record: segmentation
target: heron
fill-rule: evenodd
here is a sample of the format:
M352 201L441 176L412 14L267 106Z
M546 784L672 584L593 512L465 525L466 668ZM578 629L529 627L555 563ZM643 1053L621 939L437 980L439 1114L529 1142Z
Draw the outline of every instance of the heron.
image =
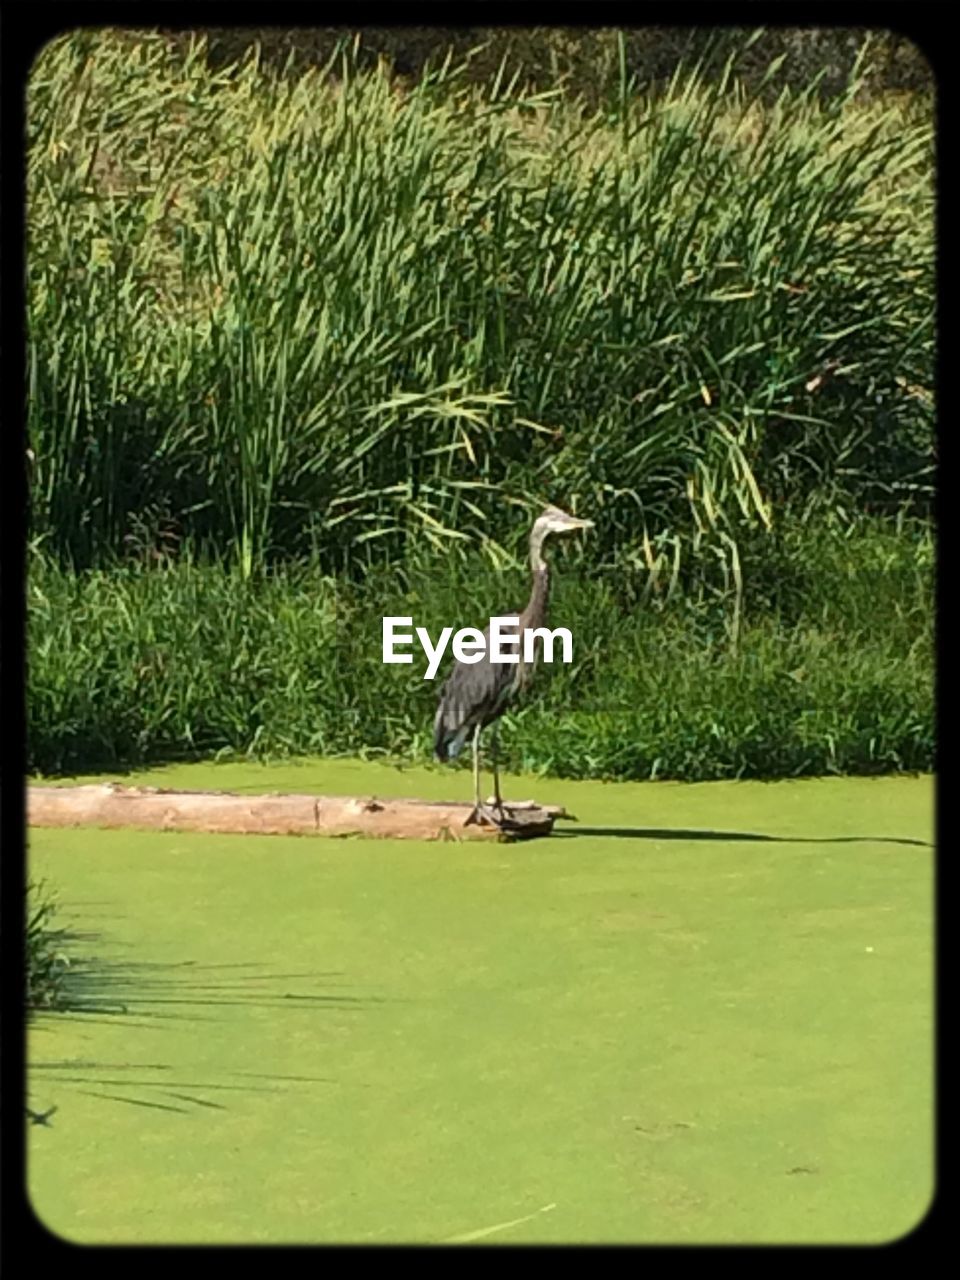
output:
M532 663L524 662L524 632L543 626L546 620L550 583L550 569L543 557L544 542L549 535L570 533L593 527L592 521L572 516L554 506L548 506L534 522L529 539L529 555L532 583L529 601L519 617L519 625L501 627L503 637L516 635L519 639L519 661L515 663L494 663L489 658L489 626L483 634L487 643L481 660L472 664L458 661L441 689L434 727L435 754L440 761L454 760L472 735L475 807L466 821L502 826L504 819L497 758L497 722L517 694L528 687L535 668L539 647L538 642ZM481 732L489 725L493 726L493 765L495 814L481 801L479 748Z

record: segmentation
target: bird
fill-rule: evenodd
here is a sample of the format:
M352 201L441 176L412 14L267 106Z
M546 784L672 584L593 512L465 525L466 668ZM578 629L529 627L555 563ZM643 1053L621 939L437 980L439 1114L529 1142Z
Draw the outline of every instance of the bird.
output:
M497 758L497 722L516 695L529 686L536 664L539 640L531 663L524 662L524 632L545 625L550 587L550 570L543 557L543 544L548 536L593 528L593 521L572 516L555 506L548 506L534 522L529 539L529 555L532 578L531 594L526 607L519 615L519 626L501 626L502 637L519 636L519 661L515 663L492 663L489 654L489 626L483 634L486 643L482 660L471 664L458 661L441 689L434 727L434 746L436 757L442 762L453 760L459 755L468 737L472 736L475 807L464 824L486 823L502 829L506 820L500 791ZM493 724L493 759L495 814L481 802L479 752L480 736L484 728ZM517 645L510 645L505 652L517 653Z

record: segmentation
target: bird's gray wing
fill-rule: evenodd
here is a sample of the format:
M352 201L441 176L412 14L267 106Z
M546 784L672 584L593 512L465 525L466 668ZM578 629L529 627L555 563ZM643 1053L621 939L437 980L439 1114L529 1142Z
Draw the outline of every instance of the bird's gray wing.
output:
M478 723L487 724L501 714L515 689L519 673L518 664L491 662L488 645L481 660L473 665L457 661L441 690L434 728L435 752L439 758L445 760L455 758Z

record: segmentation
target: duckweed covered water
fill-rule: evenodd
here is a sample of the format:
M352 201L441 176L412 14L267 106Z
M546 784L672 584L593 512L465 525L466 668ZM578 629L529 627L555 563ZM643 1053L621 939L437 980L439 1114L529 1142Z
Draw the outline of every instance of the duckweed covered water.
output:
M78 1242L529 1242L886 1241L912 1229L932 1197L932 779L899 777L768 783L610 784L508 779L508 796L563 804L580 818L550 839L510 846L76 830L32 830L29 871L56 889L72 940L74 1011L40 1016L30 1030L30 1107L53 1116L29 1127L29 1192L38 1217L59 1236ZM182 766L121 779L180 788L469 797L468 773L328 761L278 765Z

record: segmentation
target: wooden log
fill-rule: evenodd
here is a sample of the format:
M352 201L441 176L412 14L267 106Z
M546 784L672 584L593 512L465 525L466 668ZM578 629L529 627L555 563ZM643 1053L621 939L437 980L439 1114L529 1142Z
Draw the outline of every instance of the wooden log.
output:
M413 800L282 794L250 795L222 792L193 792L107 783L69 787L27 786L27 824L39 827L133 828L220 833L348 836L436 840L512 840L550 834L555 818L568 816L560 806L537 806L527 800L515 807L505 805L508 817L504 832L486 824L465 823L473 809L471 805Z

